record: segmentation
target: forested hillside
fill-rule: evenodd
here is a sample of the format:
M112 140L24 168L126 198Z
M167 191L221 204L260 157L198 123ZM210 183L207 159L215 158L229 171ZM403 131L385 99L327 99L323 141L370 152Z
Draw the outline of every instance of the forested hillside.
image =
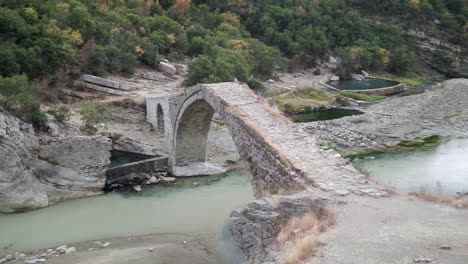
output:
M30 79L45 79L50 87L59 82L69 82L84 72L101 75L111 72L128 74L132 73L139 62L154 68L162 58L179 59L186 57L197 58L190 62L187 83L230 81L236 77L243 82L252 76L268 78L276 69L298 66L314 67L315 59L333 54L343 60L343 71L370 69L402 73L419 60L417 50L414 43L401 32L401 23L380 23L363 17L379 16L397 18L396 22L423 23L436 19L440 20L439 29L445 32L451 42L465 47L468 39L468 1L458 0L268 0L83 0L1 0L0 7L0 75L11 79L0 79L1 84L19 81L23 87L25 77L13 77L24 74ZM31 88L19 89L2 94L13 97L25 90L28 95ZM9 90L11 86L3 85L0 91Z

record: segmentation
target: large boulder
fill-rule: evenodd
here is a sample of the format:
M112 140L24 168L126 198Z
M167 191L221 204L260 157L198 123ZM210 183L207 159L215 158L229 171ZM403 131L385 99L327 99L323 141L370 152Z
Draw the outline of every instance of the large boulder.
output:
M173 65L167 62L161 61L159 64L159 70L169 75L175 75L177 72L177 68Z

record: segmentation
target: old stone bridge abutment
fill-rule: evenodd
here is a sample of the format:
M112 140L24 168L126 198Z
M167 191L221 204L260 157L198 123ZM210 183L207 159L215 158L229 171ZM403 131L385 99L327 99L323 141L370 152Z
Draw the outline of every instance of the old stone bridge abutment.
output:
M257 108L261 105L260 100L248 87L235 83L203 84L187 89L184 93L174 96L151 96L146 98L147 112L147 119L158 132L163 134L169 151L169 169L178 177L210 174L222 172L222 169L207 162L206 155L207 138L213 116L216 113L223 120L233 139L241 158L249 162L253 174L257 183L264 188L283 186L291 182L292 178L297 174L291 162L281 156L278 149L273 146L268 140L268 136L261 133L257 128L258 123L248 116L253 113L262 115L263 108Z

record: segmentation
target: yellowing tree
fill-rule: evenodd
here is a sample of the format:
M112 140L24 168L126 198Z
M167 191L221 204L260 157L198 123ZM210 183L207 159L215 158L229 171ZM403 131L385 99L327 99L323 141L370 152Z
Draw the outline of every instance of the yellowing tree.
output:
M420 9L421 4L421 0L409 0L409 4L414 8L416 9Z
M26 7L24 11L24 15L26 20L31 23L36 22L38 19L38 14L36 10L32 7Z
M379 52L381 56L381 60L382 64L386 65L390 62L391 56L391 51L388 50L383 48L381 48L380 47Z
M192 2L191 0L174 0L174 3L172 7L176 10L181 13L185 13L190 7Z

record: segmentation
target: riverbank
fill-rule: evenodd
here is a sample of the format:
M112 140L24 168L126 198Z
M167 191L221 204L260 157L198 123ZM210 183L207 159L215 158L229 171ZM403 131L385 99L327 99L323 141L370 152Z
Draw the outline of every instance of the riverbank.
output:
M134 237L115 238L99 241L89 241L68 245L68 248L76 248L74 252L62 254L47 255L47 250L35 251L31 257L27 257L26 259L46 259L47 263L52 264L87 264L91 263L96 264L125 264L129 263L138 264L162 264L167 263L190 264L211 264L218 263L212 252L210 251L195 238L184 234L157 234ZM12 263L25 263L25 259L22 260L9 262ZM109 243L107 247L97 246L101 244Z
M394 146L403 140L414 140L434 135L445 137L468 137L468 99L468 79L453 79L440 84L440 86L420 94L402 97L392 97L378 103L361 107L365 114L326 121L300 124L303 130L307 131L325 144L329 143L335 149L345 155L353 154L374 149L382 149Z

